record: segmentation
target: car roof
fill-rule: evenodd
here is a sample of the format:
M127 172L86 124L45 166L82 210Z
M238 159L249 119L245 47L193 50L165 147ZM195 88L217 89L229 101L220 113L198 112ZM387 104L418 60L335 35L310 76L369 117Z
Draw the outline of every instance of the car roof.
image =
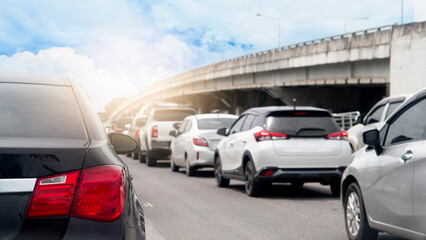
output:
M399 114L399 109L405 108L407 105L411 105L414 101L417 101L417 99L422 98L426 96L426 88L424 88L413 94L409 95L405 101L387 118L386 122L393 121L393 119L396 117L393 117Z
M304 106L296 106L295 108L292 106L271 106L267 107L259 107L253 108L246 110L243 114L249 113L262 115L266 115L272 112L279 111L316 111L329 112L328 110L314 107Z
M230 114L214 113L206 113L208 114L203 114L193 115L196 119L200 119L217 118L238 118L238 116L236 115Z
M197 112L196 111L194 108L180 107L162 107L160 108L154 108L150 111L167 111L174 110L172 111L177 110L184 110Z
M374 106L374 107L376 106L385 104L389 102L398 102L403 101L407 99L413 95L411 94L402 94L404 95L399 95L391 96L384 98L376 103Z
M31 73L0 73L0 82L3 83L15 83L32 84L51 85L66 86L70 86L71 84L67 77L61 76L48 75Z

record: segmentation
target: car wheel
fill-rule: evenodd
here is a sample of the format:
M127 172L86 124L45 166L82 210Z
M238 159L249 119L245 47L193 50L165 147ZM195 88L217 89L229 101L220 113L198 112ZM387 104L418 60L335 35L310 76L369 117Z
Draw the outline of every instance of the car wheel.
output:
M170 163L171 171L173 172L177 172L179 171L179 167L175 165L173 157L170 158Z
M134 152L133 153L132 155L133 159L137 160L135 159L139 159L139 150Z
M376 239L378 232L375 230L370 228L367 218L363 201L362 195L359 187L357 183L352 183L348 188L345 196L344 207L345 225L348 238L352 240L371 239Z
M140 163L145 163L146 161L146 157L143 153L142 155L142 151L140 149L139 151L138 158Z
M245 168L245 172L244 176L245 180L245 189L247 194L252 197L260 196L262 192L263 188L262 183L260 182L255 181L254 176L256 171L254 165L252 161L248 161Z
M149 150L147 150L145 160L146 158L146 163L148 167L151 167L156 165L156 160L155 158Z
M331 183L330 186L331 191L333 196L340 196L340 181L335 181Z
M132 157L132 153L128 153L127 152L126 157Z
M223 177L222 174L222 170L221 161L220 157L217 157L215 162L214 169L214 173L216 181L218 187L228 187L230 182L230 180Z
M185 157L186 173L187 176L194 176L195 174L196 169L195 168L190 166L190 163L188 159L186 158L188 157Z

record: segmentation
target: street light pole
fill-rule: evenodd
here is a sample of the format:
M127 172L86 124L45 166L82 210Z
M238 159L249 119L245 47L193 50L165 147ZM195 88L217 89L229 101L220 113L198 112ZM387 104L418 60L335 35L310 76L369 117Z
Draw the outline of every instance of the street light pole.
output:
M367 17L359 17L361 18L357 18L346 20L344 26L344 33L346 33L347 29L347 23L360 20L366 20L369 18Z
M401 26L403 23L403 0L401 0Z
M276 20L278 23L278 49L281 45L281 34L280 19L275 17L268 16L261 14L257 13L256 16L269 18L270 19Z

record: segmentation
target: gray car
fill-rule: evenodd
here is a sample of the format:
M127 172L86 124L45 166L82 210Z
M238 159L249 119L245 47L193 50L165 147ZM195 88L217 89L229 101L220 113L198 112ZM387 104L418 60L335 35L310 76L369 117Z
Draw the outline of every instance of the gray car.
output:
M367 146L354 154L352 162L347 168L342 178L341 191L341 197L343 204L346 230L349 239L376 239L379 230L402 237L412 239L426 239L426 97L426 89L423 89L405 102L388 118L380 130L375 129L363 132L363 139Z

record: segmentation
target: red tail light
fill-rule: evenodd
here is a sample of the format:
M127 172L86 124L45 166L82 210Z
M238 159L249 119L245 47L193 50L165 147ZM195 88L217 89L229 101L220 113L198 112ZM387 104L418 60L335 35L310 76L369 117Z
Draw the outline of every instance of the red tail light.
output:
M109 165L105 165L72 172L41 178L37 180L35 188L28 205L26 213L26 218L69 216L75 217L101 221L113 221L119 218L121 215L125 199L126 187L125 177L123 168L119 166Z
M136 130L135 134L135 138L137 141L139 134L140 130Z
M157 138L158 136L158 126L156 125L154 125L151 130L151 137L153 138Z
M193 139L193 143L198 146L208 146L208 144L206 140L204 138L200 137L194 137Z
M120 217L124 203L126 190L125 185L124 171L122 167L109 165L107 166L102 166L85 169L82 170L79 184L71 215L73 217L89 219L100 221L114 221Z
M269 132L265 130L262 130L262 131L255 133L254 132L254 136L257 142L261 141L272 140L285 140L290 138L285 134Z
M326 139L337 140L348 140L348 133L345 131L341 131L339 132L333 133L326 136Z
M268 176L272 175L275 171L276 170L264 170L258 175L263 176Z
M67 173L38 179L36 183L35 188L28 205L26 215L27 218L37 217L68 216L70 212L79 175L79 170Z

